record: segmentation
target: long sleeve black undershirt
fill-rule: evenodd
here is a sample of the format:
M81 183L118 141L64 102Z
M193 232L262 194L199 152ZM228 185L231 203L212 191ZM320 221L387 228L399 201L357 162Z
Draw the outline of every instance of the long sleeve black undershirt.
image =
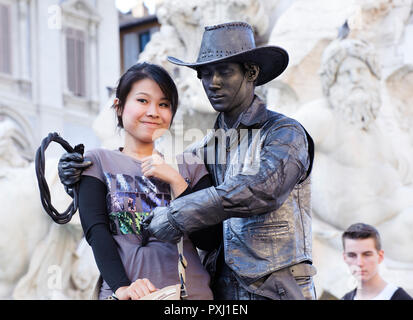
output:
M131 281L127 275L118 252L117 245L111 234L106 204L107 189L104 183L98 179L90 176L82 176L80 184L79 195L79 208L81 224L87 241L91 246L99 270L102 276L114 293L119 287L131 285ZM197 231L189 235L189 237L195 246L203 250L211 250L219 246L222 236L222 223L208 228ZM192 188L188 187L178 198L194 192L212 186L211 176L207 175L200 179L198 183Z
M129 286L131 282L127 275L118 252L117 244L113 238L109 225L109 220L106 205L107 186L97 178L89 176L82 176L80 183L79 194L79 208L80 218L85 237L92 248L97 266L102 276L114 293L119 287L125 286Z

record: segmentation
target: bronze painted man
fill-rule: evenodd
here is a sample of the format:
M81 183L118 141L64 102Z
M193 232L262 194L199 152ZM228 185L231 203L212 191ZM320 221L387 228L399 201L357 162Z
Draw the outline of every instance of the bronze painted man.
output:
M265 103L254 93L255 87L264 84L280 75L288 65L288 54L284 49L273 46L255 48L252 26L241 22L233 22L205 28L198 60L194 63L186 63L172 57L167 57L170 62L195 69L212 106L219 114L215 124L216 134L208 136L191 150L203 158L214 182L214 186L172 201L169 207L158 207L153 212L148 230L157 238L167 241L176 241L185 233L190 233L223 222L223 240L212 267L215 272L213 290L216 299L315 299L315 292L312 278L316 269L312 266L311 243L310 175L313 158L313 141L298 122L283 115L267 110Z

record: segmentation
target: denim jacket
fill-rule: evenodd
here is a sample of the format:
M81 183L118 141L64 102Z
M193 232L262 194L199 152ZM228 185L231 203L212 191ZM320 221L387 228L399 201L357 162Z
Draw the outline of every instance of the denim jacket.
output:
M200 143L190 149L205 161L208 170L212 176L215 186L196 192L172 202L170 207L175 221L181 229L189 233L223 221L224 254L226 264L248 285L268 274L304 261L311 261L311 211L310 174L313 158L313 141L306 131L297 121L267 109L265 104L256 96L251 106L239 118L233 129L226 128L222 114L218 115L214 132L210 132Z

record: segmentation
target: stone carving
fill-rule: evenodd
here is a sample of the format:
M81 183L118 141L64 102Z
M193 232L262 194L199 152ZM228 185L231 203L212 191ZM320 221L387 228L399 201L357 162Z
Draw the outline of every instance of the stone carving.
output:
M386 84L387 90L395 106L395 111L397 119L397 123L399 124L401 129L408 132L410 137L410 143L413 144L413 111L411 107L413 104L413 97L411 93L411 89L413 88L413 65L405 65L398 69L391 74L386 80Z
M375 1L367 0L351 0L347 1L333 0L317 0L313 1L295 0L281 15L271 32L268 43L274 45L280 45L288 51L290 56L290 64L279 80L289 85L297 94L300 103L304 104L322 96L322 89L319 82L318 71L320 67L321 57L328 44L337 37L339 28L347 19L350 30L349 38L360 39L373 43L383 58L381 62L383 66L393 68L405 59L402 48L395 48L403 39L405 32L405 26L411 16L412 0L402 0L398 1L386 0ZM278 81L273 81L269 85L269 95L268 105L279 106L282 101L276 100L281 94L270 92L280 90L273 85ZM409 50L405 50L407 56L411 51L411 46Z
M90 247L82 244L82 231L78 215L67 225L62 226L54 224L44 211L41 205L35 173L34 162L30 163L22 157L19 149L12 137L16 136L16 126L11 120L7 119L0 122L0 161L1 165L0 176L0 199L2 206L0 213L0 252L1 261L0 266L0 299L88 299L98 274ZM60 211L66 209L70 201L59 181L57 173L57 159L47 159L45 167L46 171L45 175L51 191L52 203Z
M368 131L368 127L377 117L381 103L380 96L380 66L377 60L374 48L363 41L355 40L335 41L326 48L321 64L322 68L321 75L321 80L323 92L329 101L329 105L333 110L337 112L341 119L357 127Z
M403 0L399 1L389 0L380 0L376 1L364 0L355 3L352 15L350 15L348 20L350 31L351 29L350 37L367 41L374 43L376 47L382 47L388 45L389 43L398 44L404 31L405 25L410 15L412 0Z
M27 139L24 135L15 121L10 118L0 114L0 168L1 168L12 167L16 168L21 167L26 167L29 163L27 152L26 148L29 143ZM2 169L0 169L1 173Z
M289 54L290 59L289 66L279 79L268 84L268 90L271 95L272 90L276 92L280 89L274 86L277 81L281 81L289 85L296 93L300 104L306 103L320 97L322 92L318 75L322 54L329 42L336 38L338 29L351 14L354 10L354 0L347 1L333 0L317 0L313 1L297 0L292 3L281 15L271 32L269 37L268 44L281 46L286 49ZM267 105L277 108L284 102L276 100L281 94L273 94L267 102Z
M29 210L33 194L33 185L30 186L31 191L27 193L22 183L21 178L25 176L29 163L21 155L13 138L19 130L15 122L10 119L4 117L0 123L0 173L0 198L2 202L0 230L0 255L1 259L0 268L0 297L5 298L10 298L12 290L19 277L24 274L26 268L35 244L40 240L45 231L43 220L36 216L30 225L32 232L30 237L25 237L28 226L27 221L29 214L25 216L21 215L17 207L20 204L26 204L26 210ZM18 191L11 188L13 181L15 186L19 186Z
M413 264L413 254L407 245L400 246L395 244L408 243L413 240L413 234L407 229L413 227L413 191L412 180L406 178L406 171L412 171L411 161L404 150L396 149L386 131L386 127L379 117L381 109L380 76L380 67L373 47L365 42L351 39L333 41L326 50L322 60L321 81L325 98L305 105L294 115L307 129L313 137L316 145L316 153L313 172L313 201L315 253L319 260L315 262L323 278L327 272L336 279L346 279L347 283L351 283L350 274L340 274L344 269L332 267L331 256L327 265L322 252L316 252L322 248L326 251L336 251L336 256L339 260L341 248L340 238L341 232L351 224L360 221L377 226L383 237L384 249L389 260ZM352 288L347 286L339 287L331 278L329 282L320 283L318 290L327 289L339 297Z

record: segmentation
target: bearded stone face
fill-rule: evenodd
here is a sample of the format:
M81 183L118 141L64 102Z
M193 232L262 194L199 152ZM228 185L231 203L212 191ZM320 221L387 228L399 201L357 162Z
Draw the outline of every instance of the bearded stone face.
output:
M331 85L328 96L330 107L341 114L343 120L362 129L367 130L370 124L376 119L381 103L379 87L379 81L371 72L367 65L362 61L354 57L347 57L341 64L336 75L336 81Z

